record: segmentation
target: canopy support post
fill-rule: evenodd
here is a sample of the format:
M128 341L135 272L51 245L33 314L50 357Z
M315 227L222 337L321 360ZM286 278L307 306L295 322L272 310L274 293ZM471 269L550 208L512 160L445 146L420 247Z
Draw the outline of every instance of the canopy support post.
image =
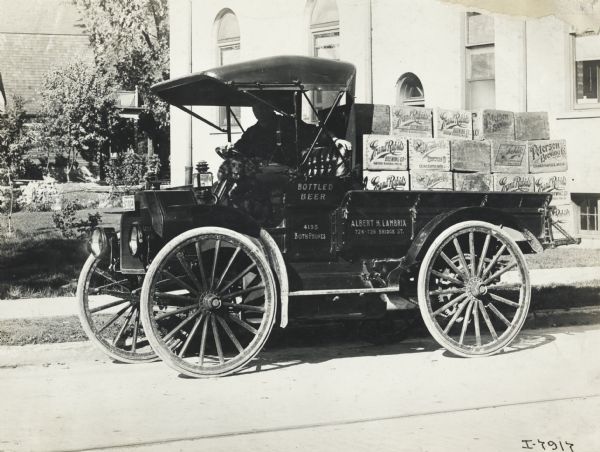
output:
M199 120L216 129L224 133L227 133L227 130L226 130L206 119L189 109L181 105L174 104L172 105L187 113Z
M226 107L226 121L227 135L227 139L228 143L231 143L231 112L232 114L231 108L228 104Z

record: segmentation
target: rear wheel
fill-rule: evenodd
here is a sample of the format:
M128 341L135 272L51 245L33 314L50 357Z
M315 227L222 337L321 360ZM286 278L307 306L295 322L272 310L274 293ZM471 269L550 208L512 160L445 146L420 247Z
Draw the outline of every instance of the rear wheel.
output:
M123 275L112 268L109 256L96 257L90 254L82 269L77 288L77 298L80 322L88 338L106 354L115 360L128 363L145 362L154 360L158 357L151 348L141 324L139 304L139 295L141 288L136 276Z
M500 227L480 221L467 221L452 226L439 235L430 246L421 265L418 282L419 307L426 326L438 343L456 355L468 357L489 355L499 352L513 340L524 324L529 308L531 292L528 270L522 253L515 241Z
M168 243L157 255L148 269L142 288L142 321L148 333L151 344L163 360L174 369L189 376L198 377L223 376L240 370L261 350L269 335L275 321L276 307L276 294L274 280L265 256L251 240L243 235L227 229L214 227L203 227L185 232Z

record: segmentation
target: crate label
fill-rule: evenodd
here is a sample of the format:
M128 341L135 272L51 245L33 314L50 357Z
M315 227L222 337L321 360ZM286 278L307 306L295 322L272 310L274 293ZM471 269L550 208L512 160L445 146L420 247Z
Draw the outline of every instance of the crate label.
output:
M363 168L370 170L408 170L407 139L398 136L384 135L363 135Z
M466 171L491 172L491 142L487 141L477 141L455 140L450 140L450 153L451 169L458 171Z
M539 173L563 171L567 171L567 163L566 140L539 140L537 141L531 141L527 142L529 161L529 169L531 173Z
M393 106L391 110L391 132L395 135L421 136L426 137L433 137L433 131L432 118L433 110L429 108L419 107Z
M432 138L408 138L409 160L409 166L410 170L425 170L450 171L450 147L449 140Z
M376 191L389 190L403 191L409 189L409 175L408 171L363 171L363 182L366 190L378 190Z
M493 187L494 191L503 192L534 192L534 183L533 176L526 174L507 174L497 173L493 175Z
M514 113L515 119L515 139L523 141L534 140L546 140L550 138L548 112L522 112L520 113Z
M472 113L473 127L473 136L475 140L492 139L515 140L514 117L514 112L498 110L481 110Z
M525 142L509 141L494 141L492 147L492 172L519 173L528 173L528 160L527 145Z
M452 190L453 186L453 178L451 172L433 171L410 171L410 190Z
M470 111L462 110L451 110L438 108L434 110L434 137L439 138L457 138L471 140L473 136L472 115Z
M484 192L488 192L492 190L492 177L490 173L453 173L454 181L454 191Z
M537 174L533 176L534 182L534 191L540 193L546 193L553 195L551 204L570 202L570 194L567 188L568 181L566 173L545 173L543 174Z

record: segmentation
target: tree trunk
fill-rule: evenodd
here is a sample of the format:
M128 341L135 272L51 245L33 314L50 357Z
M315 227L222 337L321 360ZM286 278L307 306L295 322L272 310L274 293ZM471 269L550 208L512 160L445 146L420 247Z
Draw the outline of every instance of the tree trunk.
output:
M8 214L8 234L9 236L13 234L12 221L12 217L14 198L13 188L13 184L10 167L9 165L8 172L8 182L10 193L9 211Z

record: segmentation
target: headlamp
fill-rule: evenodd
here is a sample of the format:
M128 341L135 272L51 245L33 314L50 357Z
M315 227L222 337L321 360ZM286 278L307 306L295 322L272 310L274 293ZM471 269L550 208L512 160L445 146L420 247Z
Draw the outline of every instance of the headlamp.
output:
M94 256L98 257L104 253L108 248L108 238L106 233L103 228L95 228L92 233L89 244L90 245L90 249Z
M141 249L141 244L142 246L144 240L142 231L139 226L134 224L130 229L129 239L128 243L129 249L132 255L136 256Z

